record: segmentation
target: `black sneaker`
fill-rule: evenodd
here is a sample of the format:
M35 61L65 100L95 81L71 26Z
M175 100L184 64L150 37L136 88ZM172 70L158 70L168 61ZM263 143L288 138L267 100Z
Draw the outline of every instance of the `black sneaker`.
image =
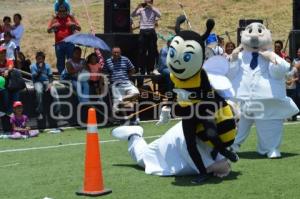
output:
M211 156L213 160L216 160L217 154L218 156L219 151L215 149L214 148L211 152Z
M224 151L220 151L220 152L223 156L227 158L232 162L237 162L239 159L238 155L234 152L233 151L225 150Z

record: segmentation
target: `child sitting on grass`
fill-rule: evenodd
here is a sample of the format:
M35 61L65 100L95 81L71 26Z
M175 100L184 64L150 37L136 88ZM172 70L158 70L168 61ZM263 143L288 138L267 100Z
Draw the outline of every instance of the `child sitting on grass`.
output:
M31 129L27 124L29 120L27 116L23 114L23 106L22 102L18 101L15 101L13 105L14 113L11 117L10 122L12 126L13 132L9 135L4 135L0 136L0 138L20 139L26 139L26 138L38 136L39 132L38 130L31 130Z

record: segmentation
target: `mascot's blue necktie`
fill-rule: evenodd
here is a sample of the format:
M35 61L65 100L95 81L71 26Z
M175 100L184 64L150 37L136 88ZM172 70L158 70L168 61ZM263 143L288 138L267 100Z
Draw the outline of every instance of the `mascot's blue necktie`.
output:
M258 54L259 56L258 52L252 52L252 59L250 63L250 66L253 71L257 66L258 64Z

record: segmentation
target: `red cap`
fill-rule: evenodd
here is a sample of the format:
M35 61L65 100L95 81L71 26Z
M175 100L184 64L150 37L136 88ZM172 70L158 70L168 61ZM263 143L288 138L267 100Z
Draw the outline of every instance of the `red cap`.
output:
M5 50L7 49L2 46L0 46L0 52L5 51L7 51Z
M13 104L13 108L20 107L18 106L23 106L22 102L20 101L15 101Z

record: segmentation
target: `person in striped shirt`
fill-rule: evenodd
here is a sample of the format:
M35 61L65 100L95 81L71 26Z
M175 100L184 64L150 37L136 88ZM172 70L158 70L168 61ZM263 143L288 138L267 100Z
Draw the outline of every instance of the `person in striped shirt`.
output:
M121 51L120 47L116 46L112 48L112 56L108 59L106 60L103 68L103 72L108 75L109 82L111 86L113 98L113 109L117 111L120 104L121 103L130 101L130 102L134 101L138 98L139 94L139 91L133 84L128 77L135 73L134 67L130 60L126 57L121 55Z
M139 66L140 72L143 76L147 71L147 74L151 74L154 69L155 62L158 58L157 41L157 35L155 29L157 22L160 18L161 14L159 10L153 6L153 0L144 0L144 3L140 3L136 8L131 14L131 17L140 17L140 23L139 46ZM137 82L139 87L143 85L143 78Z

